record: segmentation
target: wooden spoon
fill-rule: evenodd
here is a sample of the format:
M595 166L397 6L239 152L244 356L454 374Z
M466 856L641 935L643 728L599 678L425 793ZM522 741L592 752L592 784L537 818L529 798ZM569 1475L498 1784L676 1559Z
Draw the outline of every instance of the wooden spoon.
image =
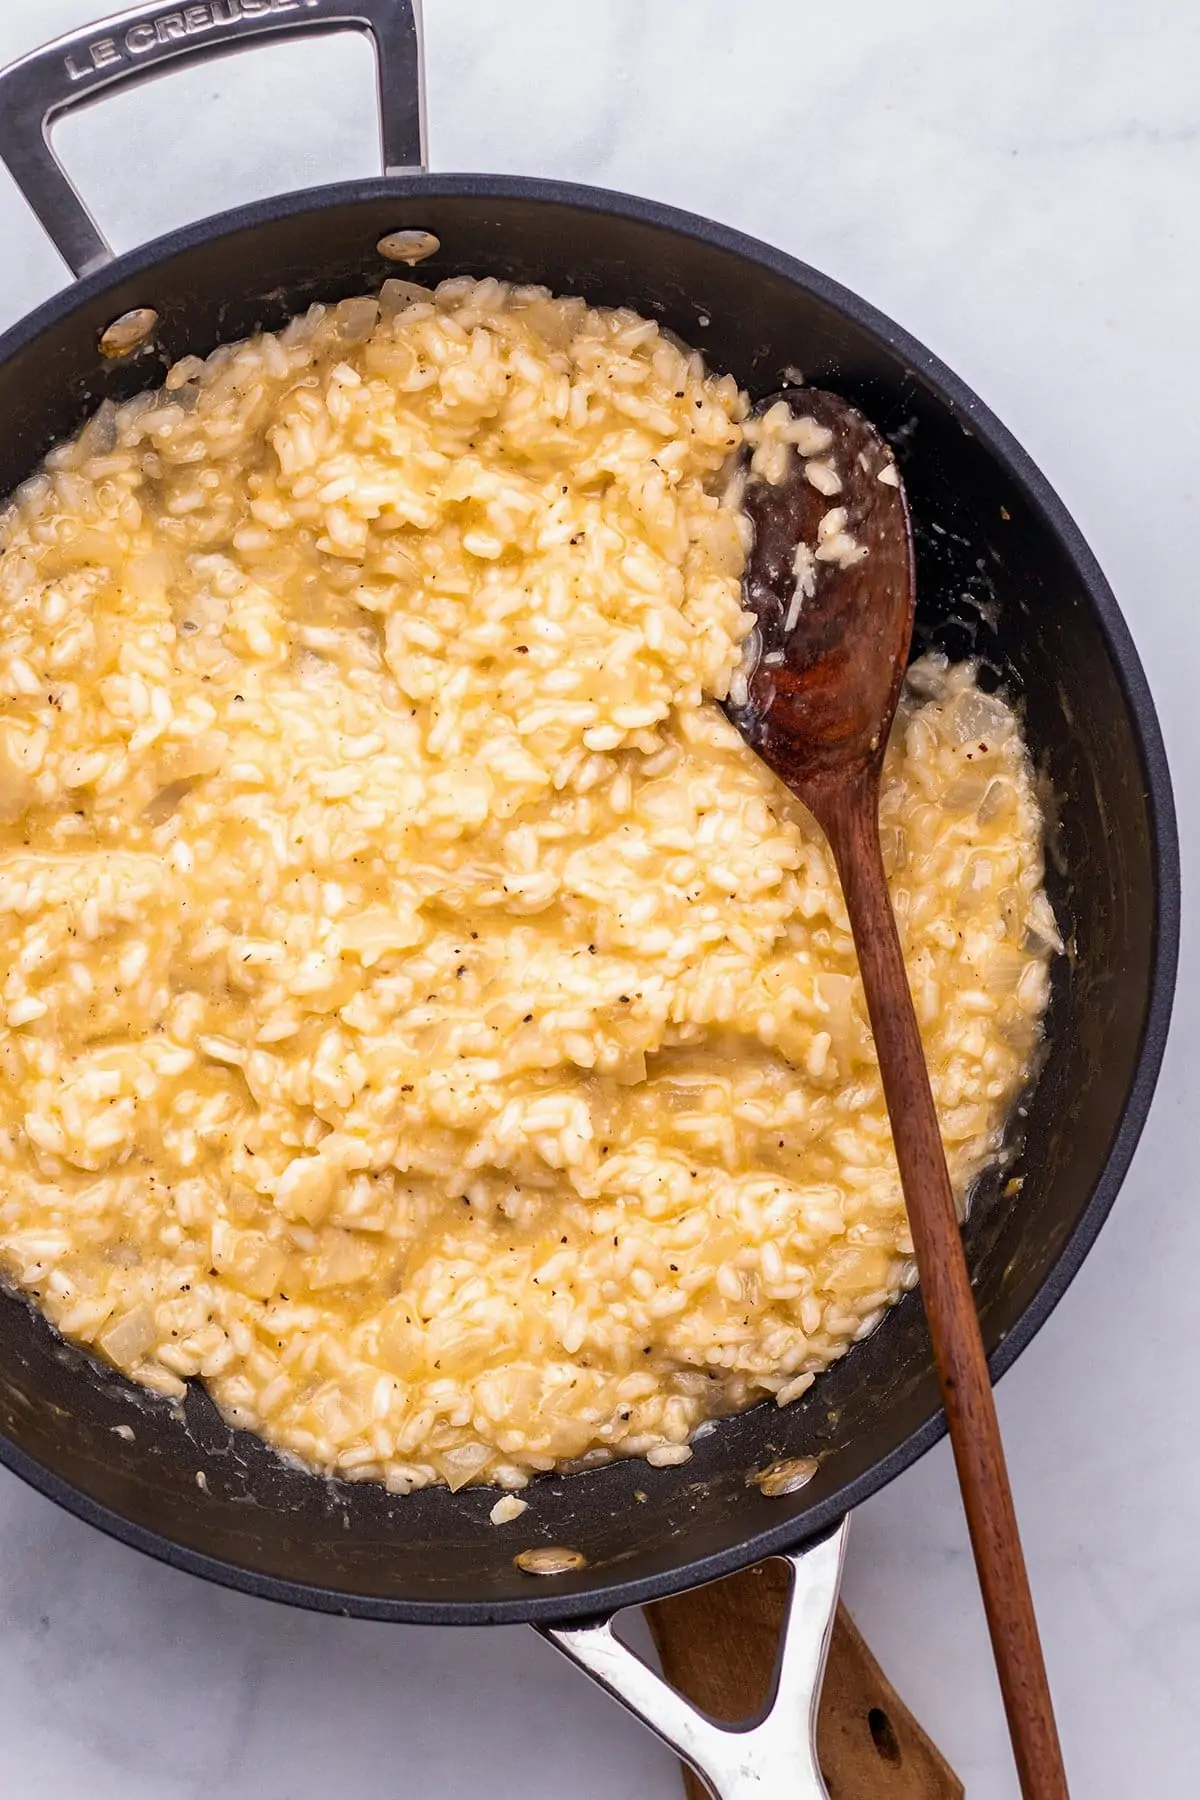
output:
M736 683L727 711L735 725L820 824L832 846L853 931L877 1052L948 1426L1024 1800L1067 1800L1067 1784L985 1356L929 1079L886 882L878 830L880 770L909 652L915 604L914 558L906 498L891 451L860 413L832 393L800 387L759 405L759 419L781 401L801 427L775 413L765 430L782 420L808 457L789 451L787 473L777 486L749 475L744 504L755 534L744 582L746 602L757 616L761 648L756 669ZM797 567L803 580L797 609Z

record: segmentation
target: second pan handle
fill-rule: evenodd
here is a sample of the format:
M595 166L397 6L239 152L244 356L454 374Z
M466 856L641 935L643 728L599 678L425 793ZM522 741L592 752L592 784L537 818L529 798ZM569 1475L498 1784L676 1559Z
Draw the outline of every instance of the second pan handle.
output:
M832 1534L814 1546L782 1559L791 1566L791 1587L771 1698L762 1715L740 1726L723 1725L694 1706L615 1635L611 1617L577 1627L539 1628L550 1642L641 1721L694 1770L717 1800L830 1800L817 1759L816 1728L820 1691L839 1592L847 1523L844 1519Z
M49 131L60 114L98 97L111 88L152 78L171 64L210 60L247 46L294 34L353 29L370 34L376 50L382 156L385 174L426 166L419 0L195 0L172 5L141 5L59 38L0 71L0 155L57 249L77 277L89 274L112 260L113 252L53 151Z

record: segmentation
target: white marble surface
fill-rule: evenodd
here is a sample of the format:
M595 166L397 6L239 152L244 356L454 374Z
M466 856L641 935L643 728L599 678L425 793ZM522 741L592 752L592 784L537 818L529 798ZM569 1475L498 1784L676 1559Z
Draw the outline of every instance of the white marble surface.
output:
M729 221L799 254L872 298L946 357L1008 421L1064 495L1114 581L1156 691L1176 776L1188 882L1200 844L1197 529L1200 275L1200 13L1189 0L848 0L833 8L778 0L426 1L430 130L434 166L558 175L646 193ZM0 1792L97 1800L314 1800L332 1790L412 1797L578 1793L582 1800L667 1800L679 1790L667 1754L527 1633L389 1629L290 1613L201 1585L100 1538L4 1474L0 1479ZM1188 1103L1200 1050L1196 945L1186 937L1175 1032L1150 1125L1116 1213L1070 1295L1000 1390L1000 1406L1077 1800L1188 1800L1200 1791L1200 1565L1194 1496L1200 1484L1200 1313L1188 1277L1200 1259L1200 1129ZM176 76L61 129L63 146L118 247L259 192L374 170L366 44L348 37ZM964 1776L971 1800L1011 1800L1017 1793L948 1457L940 1450L860 1512L851 1544L847 1597L879 1655ZM0 326L61 285L64 271L0 170ZM0 59L89 19L96 0L2 0Z

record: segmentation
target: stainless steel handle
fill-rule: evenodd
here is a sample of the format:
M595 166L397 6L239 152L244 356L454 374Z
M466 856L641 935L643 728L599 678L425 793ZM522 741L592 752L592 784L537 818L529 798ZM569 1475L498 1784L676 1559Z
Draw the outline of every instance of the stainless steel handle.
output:
M614 1635L612 1617L578 1627L540 1629L543 1636L646 1725L702 1778L718 1800L830 1800L817 1761L816 1728L821 1687L838 1597L848 1519L811 1550L785 1557L793 1570L790 1600L779 1652L772 1695L763 1714L743 1726L723 1726L696 1708Z
M208 60L251 44L294 33L356 28L372 36L376 53L382 157L385 173L425 167L425 133L419 0L198 0L136 7L57 39L0 72L0 155L47 233L76 277L88 274L112 260L113 253L53 151L49 131L60 113L92 100L114 86L153 78L168 64Z

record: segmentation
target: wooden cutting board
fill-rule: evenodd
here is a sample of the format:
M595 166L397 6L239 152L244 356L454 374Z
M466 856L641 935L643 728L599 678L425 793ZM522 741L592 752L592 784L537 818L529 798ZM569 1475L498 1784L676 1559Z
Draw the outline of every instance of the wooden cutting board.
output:
M839 1605L832 1637L818 1723L818 1755L831 1800L964 1800L963 1785L887 1680L846 1610ZM774 1559L742 1573L645 1608L666 1678L699 1707L722 1721L737 1721L758 1713L768 1697L791 1577L786 1565ZM689 1800L710 1800L706 1789L690 1770L683 1771Z

